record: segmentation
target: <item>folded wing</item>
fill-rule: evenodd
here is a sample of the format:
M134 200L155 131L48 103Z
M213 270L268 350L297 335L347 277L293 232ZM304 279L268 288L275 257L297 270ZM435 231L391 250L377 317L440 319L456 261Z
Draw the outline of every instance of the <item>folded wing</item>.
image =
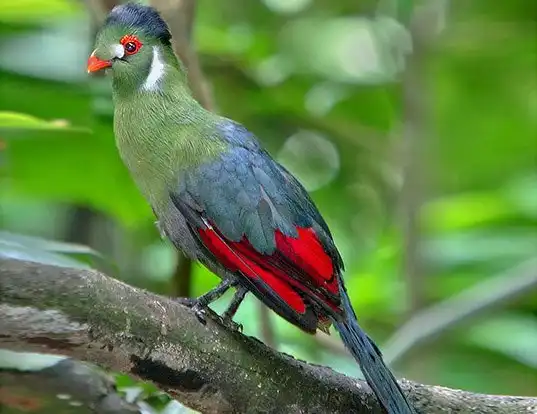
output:
M342 262L326 225L304 188L281 166L273 161L268 154L259 149L236 146L229 149L216 159L183 173L178 188L173 191L172 200L185 217L199 241L210 254L230 271L239 274L243 283L260 299L283 317L307 331L312 332L330 315L335 316L341 314L338 279L342 266Z

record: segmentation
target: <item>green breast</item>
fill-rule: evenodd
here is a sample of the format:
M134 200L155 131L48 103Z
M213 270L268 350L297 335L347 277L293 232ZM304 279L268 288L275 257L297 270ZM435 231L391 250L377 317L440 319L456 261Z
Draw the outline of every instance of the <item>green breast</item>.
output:
M216 136L218 117L200 107L197 103L169 97L156 93L148 94L144 93L129 99L116 99L114 126L116 142L120 155L141 192L157 213L167 207L169 191L177 186L181 170L195 167L215 157L225 149L225 143Z

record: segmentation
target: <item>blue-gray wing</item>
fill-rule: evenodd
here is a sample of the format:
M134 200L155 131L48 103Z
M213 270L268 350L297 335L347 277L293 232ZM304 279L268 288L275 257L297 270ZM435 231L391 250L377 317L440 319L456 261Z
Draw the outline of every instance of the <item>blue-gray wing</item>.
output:
M292 175L260 148L251 134L239 124L226 124L223 134L229 144L228 148L217 157L194 168L182 172L180 181L172 193L172 199L199 237L200 243L230 270L246 276L250 289L268 305L287 319L307 330L315 330L320 316L319 311L313 312L312 308L325 310L320 314L338 313L340 309L338 278L343 265L327 226L306 191Z

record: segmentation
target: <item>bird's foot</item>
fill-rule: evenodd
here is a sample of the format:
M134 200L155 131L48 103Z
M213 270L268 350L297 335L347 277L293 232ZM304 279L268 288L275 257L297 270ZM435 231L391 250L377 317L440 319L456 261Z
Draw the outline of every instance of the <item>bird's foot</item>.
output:
M205 325L206 323L206 315L210 312L214 314L208 306L212 302L219 298L233 285L234 281L228 279L224 279L221 283L210 291L199 297L194 299L190 298L176 298L176 301L190 308L195 312L196 316L201 323Z
M228 288L236 285L236 280L228 279L223 280L218 286L205 294L197 298L176 298L175 300L185 306L189 307L195 312L196 316L201 323L205 325L206 323L206 317L209 313L224 326L231 330L242 332L243 326L233 321L233 318L238 308L247 292L246 288L242 287L238 288L227 310L220 317L207 306L212 302L222 296L228 289Z
M233 331L241 332L242 334L243 329L243 325L234 321L233 320L233 315L229 315L226 311L221 317L220 315L220 320L222 324L223 325L229 329Z
M220 318L223 325L230 329L235 331L242 332L243 330L243 325L239 323L234 322L233 319L235 315L247 292L246 288L242 286L239 286L233 297L233 298L227 309Z
M205 325L206 323L206 308L200 300L196 298L179 297L174 299L179 303L190 308L194 313L199 322Z
M204 325L206 324L206 309L208 309L204 306L198 301L193 307L192 305L192 309L195 314L198 321Z
M195 298L181 297L174 297L173 300L187 307L192 308L199 301Z

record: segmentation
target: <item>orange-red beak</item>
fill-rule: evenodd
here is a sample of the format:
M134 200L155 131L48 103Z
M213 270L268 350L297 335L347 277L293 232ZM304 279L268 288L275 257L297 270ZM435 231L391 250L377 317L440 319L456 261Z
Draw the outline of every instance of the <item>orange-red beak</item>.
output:
M87 67L87 72L90 73L96 72L105 68L111 67L112 65L111 61L103 60L100 59L95 56L95 50L90 56L88 60Z

